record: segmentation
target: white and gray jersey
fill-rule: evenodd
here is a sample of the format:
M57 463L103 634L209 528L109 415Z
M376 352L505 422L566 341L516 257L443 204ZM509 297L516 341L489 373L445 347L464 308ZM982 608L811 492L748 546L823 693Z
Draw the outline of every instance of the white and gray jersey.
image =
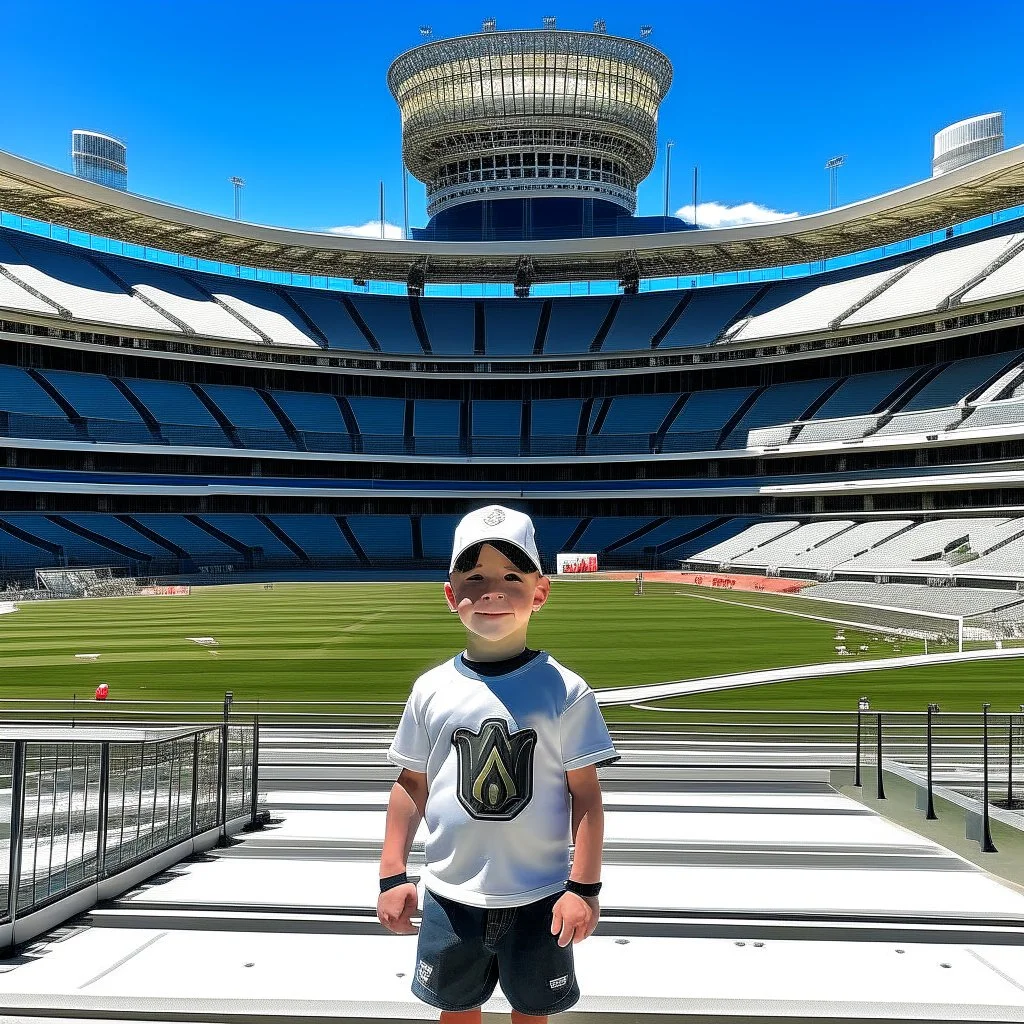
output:
M530 903L561 890L568 876L571 835L570 800L565 771L618 759L593 692L584 680L541 651L527 663L505 674L482 676L464 663L461 655L425 673L415 683L387 757L393 764L427 775L428 787L424 821L427 828L425 886L437 894L477 907L508 907Z

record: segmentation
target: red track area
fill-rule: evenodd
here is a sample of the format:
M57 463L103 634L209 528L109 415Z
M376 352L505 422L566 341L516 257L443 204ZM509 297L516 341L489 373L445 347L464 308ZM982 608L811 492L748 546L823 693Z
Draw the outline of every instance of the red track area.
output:
M796 593L810 585L812 581L716 572L646 571L642 572L645 582L678 583L706 587L710 589L781 593ZM560 579L598 579L612 581L634 582L637 572L619 572L603 571L596 573L576 574L558 577Z

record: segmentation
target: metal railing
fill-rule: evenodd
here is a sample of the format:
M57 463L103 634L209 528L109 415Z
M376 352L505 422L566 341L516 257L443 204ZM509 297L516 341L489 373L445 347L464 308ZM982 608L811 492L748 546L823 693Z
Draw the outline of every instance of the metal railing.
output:
M0 865L0 924L13 925L15 921L187 841L219 828L224 838L229 823L249 814L255 820L258 771L256 759L256 723L231 724L226 713L219 724L137 729L121 723L70 727L57 716L53 725L19 723L0 727L0 785L11 797L0 805L0 833L9 837L6 862Z

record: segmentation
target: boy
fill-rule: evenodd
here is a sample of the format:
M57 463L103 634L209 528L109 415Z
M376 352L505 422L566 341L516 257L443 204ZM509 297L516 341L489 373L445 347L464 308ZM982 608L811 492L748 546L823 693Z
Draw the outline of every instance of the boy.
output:
M530 618L549 599L550 581L542 575L532 521L523 513L493 505L465 515L456 529L446 600L466 628L467 651L422 675L415 683L387 757L403 770L390 795L380 871L379 921L398 935L412 933L418 890L406 877L407 859L421 816L427 827L424 901L412 992L423 1001L442 1010L441 1024L477 1024L499 977L515 1024L547 1021L547 1015L569 1009L579 998L570 944L588 937L597 925L604 813L596 767L618 759L591 688L545 653L525 647ZM569 874L570 825L576 849Z

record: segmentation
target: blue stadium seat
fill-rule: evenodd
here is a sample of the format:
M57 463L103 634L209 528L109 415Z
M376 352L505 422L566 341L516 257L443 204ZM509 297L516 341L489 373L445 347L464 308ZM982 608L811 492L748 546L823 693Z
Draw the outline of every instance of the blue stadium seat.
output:
M409 300L404 297L373 295L351 295L350 299L384 353L423 355L424 351L413 324Z
M520 443L522 410L522 402L510 400L474 400L471 407L472 427L471 435L472 453L480 455L519 455L521 447Z
M727 422L753 392L754 388L731 388L720 390L697 392L690 395L678 414L669 426L663 442L663 450L668 452L712 450L717 446L719 434Z
M408 562L413 558L411 528L411 522L408 516L396 515L355 515L346 517L347 522L360 546L372 563L386 565L389 561L400 560Z
M534 299L489 299L484 302L485 350L488 357L517 356L529 356L534 352L544 300Z
M239 438L247 447L276 449L280 448L293 449L294 444L273 412L258 392L251 388L238 386L203 385L202 390L219 408L226 418L235 428Z
M443 355L472 356L474 352L475 332L475 305L473 301L453 298L423 298L418 302L432 353Z
M415 450L417 454L457 454L461 451L460 436L460 419L462 402L454 400L445 400L417 399L414 404L414 434Z
M321 452L348 452L352 450L352 439L338 403L333 396L325 394L282 391L272 391L272 396L298 432L306 449Z
M587 353L611 308L613 299L604 297L589 298L555 298L551 300L551 312L543 352L550 355Z
M667 292L653 292L623 297L620 303L614 319L601 347L601 352L613 352L650 349L655 335L662 328L681 300L681 294L677 291Z
M124 379L124 383L160 424L160 432L171 444L229 446L231 442L208 409L186 384L140 379Z
M756 285L735 285L733 286L695 289L685 307L658 347L662 349L711 345L733 321L742 309L758 292L762 286Z
M289 296L316 325L327 340L331 349L365 352L373 351L365 336L352 319L344 302L340 296L314 289L291 288L286 291Z
M402 453L406 450L405 423L406 403L404 399L390 398L364 398L360 397L347 399L355 417L360 433L359 440L363 451L386 454L391 453Z
M534 400L531 404L531 455L550 455L573 454L577 453L579 422L583 403L581 399L544 399Z
M334 517L329 515L315 514L297 514L285 513L270 516L274 523L315 562L329 564L333 562L338 563L355 564L356 556Z
M254 515L244 514L204 514L199 517L205 522L252 549L259 549L261 556L257 558L256 564L294 565L302 564L296 554Z

